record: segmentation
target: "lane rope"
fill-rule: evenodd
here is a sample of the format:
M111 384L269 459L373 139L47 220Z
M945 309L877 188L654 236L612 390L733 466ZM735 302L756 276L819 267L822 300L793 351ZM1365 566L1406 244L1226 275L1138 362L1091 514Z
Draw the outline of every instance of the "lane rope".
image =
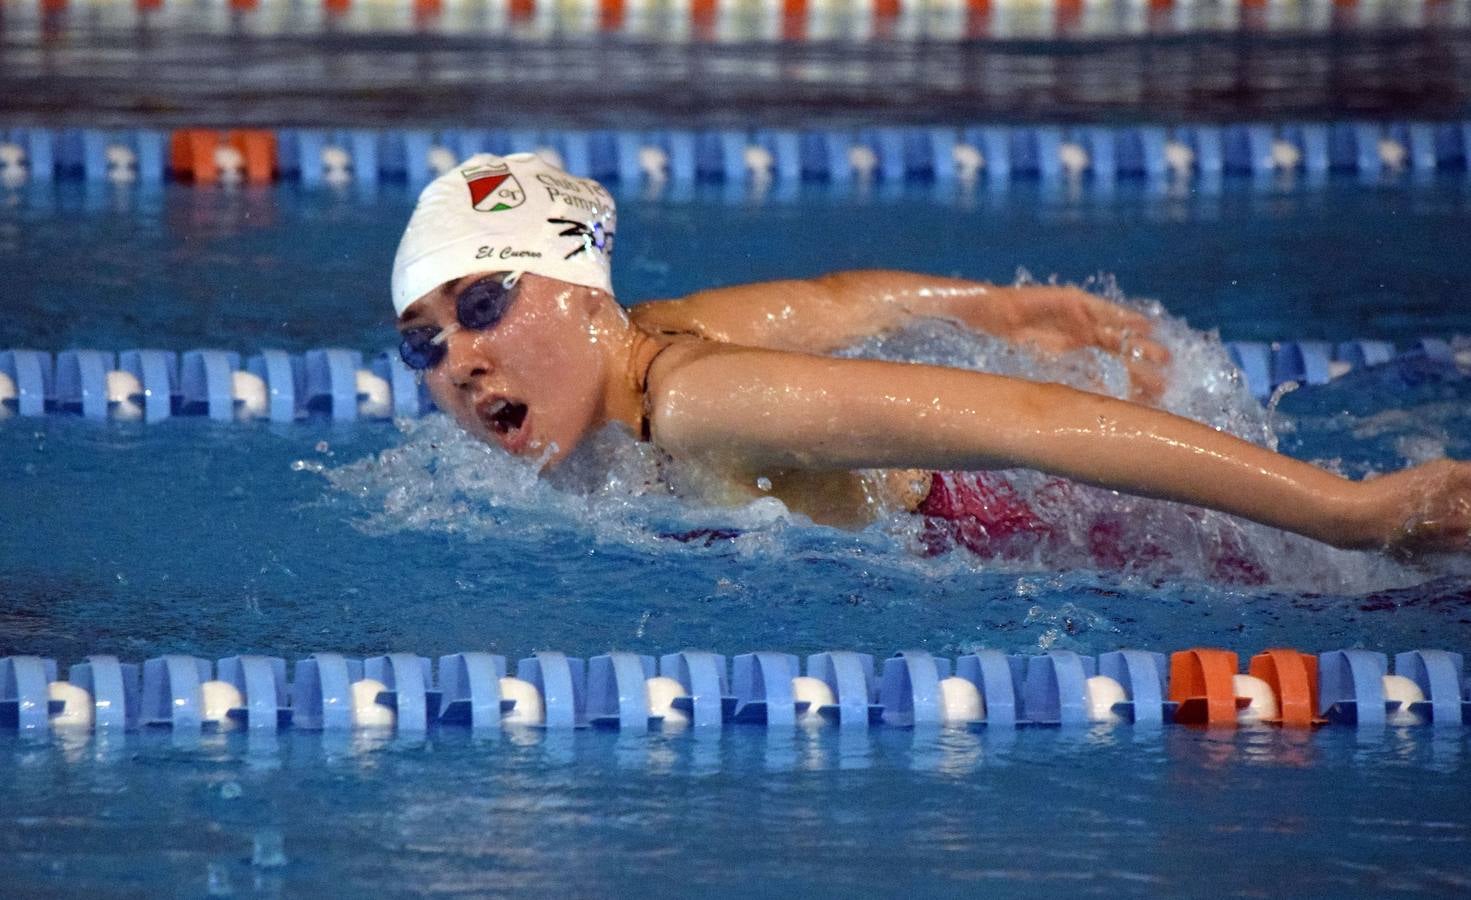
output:
M1122 178L1170 179L1208 183L1226 176L1302 175L1309 180L1343 172L1369 178L1404 173L1466 170L1471 131L1470 120L1434 122L1247 123L1216 125L881 127L849 129L753 129L555 130L471 128L424 129L105 129L26 127L0 128L0 187L69 180L120 185L184 182L198 185L292 183L308 188L397 182L415 189L474 153L536 150L572 173L626 186L707 183L793 185L809 180L840 185L921 181L1001 186L1018 179L1111 181Z
M1113 723L1226 727L1259 722L1303 729L1327 724L1369 727L1471 723L1471 688L1461 653L1425 648L1388 655L1358 648L1311 654L1288 648L1269 648L1251 657L1244 673L1233 650L1197 647L1168 654L1127 649L1091 656L1064 650L1021 656L985 649L953 659L910 649L881 660L855 651L827 651L806 657L770 651L725 655L693 649L657 657L616 651L585 659L545 650L519 660L511 677L504 655L469 651L431 659L402 651L360 659L325 651L295 662L289 683L283 657L232 655L215 661L186 655L163 655L135 665L106 654L88 656L59 681L56 661L34 656L0 657L0 727L40 736L55 730L108 731L160 728L186 733L245 727L253 733L298 730L396 729L398 733L420 733L440 727L608 728L639 733L658 728L829 724L844 728L952 726L1071 726Z

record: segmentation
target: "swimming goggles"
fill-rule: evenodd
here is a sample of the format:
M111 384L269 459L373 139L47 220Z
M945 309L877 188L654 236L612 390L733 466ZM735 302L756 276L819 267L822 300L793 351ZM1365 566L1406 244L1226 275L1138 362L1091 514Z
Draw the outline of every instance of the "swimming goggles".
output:
M415 327L402 332L399 353L406 366L417 371L425 371L437 365L447 353L446 342L451 335L463 329L480 331L493 327L502 319L514 298L514 289L520 273L490 275L480 279L461 291L456 301L456 323L442 329L436 326Z

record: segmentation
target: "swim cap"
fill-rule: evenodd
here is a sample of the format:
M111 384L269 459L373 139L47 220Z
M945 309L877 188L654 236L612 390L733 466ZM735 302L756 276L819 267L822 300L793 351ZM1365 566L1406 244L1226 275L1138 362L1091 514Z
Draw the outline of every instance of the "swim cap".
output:
M503 156L476 154L434 180L422 191L397 250L392 275L392 301L400 316L412 302L440 285L472 273L488 271L527 272L611 293L610 256L616 224L616 207L610 193L594 180L572 176L530 152Z

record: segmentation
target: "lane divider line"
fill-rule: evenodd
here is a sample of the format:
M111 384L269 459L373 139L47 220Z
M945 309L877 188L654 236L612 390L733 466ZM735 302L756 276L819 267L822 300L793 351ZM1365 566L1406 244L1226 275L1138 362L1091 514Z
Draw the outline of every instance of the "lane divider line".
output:
M697 649L655 656L615 651L585 659L543 650L519 660L511 677L504 656L478 651L442 655L436 662L413 653L391 652L360 659L323 651L296 662L290 684L284 658L240 654L215 660L174 653L133 664L96 654L70 667L64 682L54 659L20 655L0 658L0 728L38 735L61 730L110 731L163 728L186 734L245 727L254 732L386 728L413 734L441 727L651 730L690 727L831 725L842 729L956 727L1081 727L1123 723L1152 727L1168 724L1221 728L1263 724L1303 730L1329 724L1369 728L1417 725L1462 726L1471 721L1471 693L1462 653L1424 648L1388 655L1354 648L1310 654L1289 648L1269 648L1254 655L1245 674L1234 651L1198 646L1169 654L1127 649L1092 656L1061 649L1030 655L981 650L952 659L917 650L899 651L878 665L871 654L833 650L800 658L790 653L757 650L732 657Z

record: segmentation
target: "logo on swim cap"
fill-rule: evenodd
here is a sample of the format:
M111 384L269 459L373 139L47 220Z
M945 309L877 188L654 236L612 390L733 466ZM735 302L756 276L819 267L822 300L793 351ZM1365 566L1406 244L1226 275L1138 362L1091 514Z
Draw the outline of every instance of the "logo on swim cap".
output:
M547 223L567 227L557 234L561 237L569 237L577 242L576 246L565 255L564 259L570 259L582 252L607 254L611 254L614 232L607 230L602 221L588 223L562 218L549 218Z
M461 174L465 178L473 208L482 212L498 212L518 207L525 201L526 195L520 184L505 163L474 166L461 170Z

